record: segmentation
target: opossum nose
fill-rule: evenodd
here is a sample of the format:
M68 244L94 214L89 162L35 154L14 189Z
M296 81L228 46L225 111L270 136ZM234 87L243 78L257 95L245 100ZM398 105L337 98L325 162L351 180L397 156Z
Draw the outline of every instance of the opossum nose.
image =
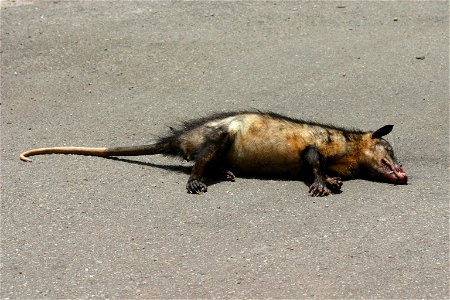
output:
M408 178L407 174L405 173L399 173L399 175L397 179L397 183L400 184L407 184Z
M402 168L398 166L396 166L395 169L397 177L397 183L400 184L407 184L408 179L408 175L404 172Z

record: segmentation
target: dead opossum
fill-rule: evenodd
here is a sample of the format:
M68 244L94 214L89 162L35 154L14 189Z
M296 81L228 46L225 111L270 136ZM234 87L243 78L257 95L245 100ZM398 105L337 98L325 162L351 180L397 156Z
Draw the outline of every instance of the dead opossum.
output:
M293 119L274 113L252 112L233 112L216 114L184 123L181 129L174 129L171 134L161 138L154 144L138 146L106 148L60 147L33 149L20 154L20 158L25 161L31 161L27 156L56 153L102 156L130 156L159 154L182 157L187 160L195 162L186 186L188 193L201 194L208 190L202 179L207 172L219 172L225 179L234 181L234 171L248 174L293 176L304 180L311 178L309 190L312 196L326 196L333 192L339 192L342 185L342 179L360 178L397 184L407 184L407 175L397 163L391 145L381 137L391 132L393 125L387 125L375 131L367 132L346 129Z

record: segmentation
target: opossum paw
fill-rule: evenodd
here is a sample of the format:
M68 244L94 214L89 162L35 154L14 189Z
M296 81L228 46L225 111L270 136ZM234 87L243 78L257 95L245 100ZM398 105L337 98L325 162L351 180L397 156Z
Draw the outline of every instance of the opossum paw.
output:
M202 182L198 180L189 180L186 186L188 193L193 194L201 194L207 192L207 185Z
M309 194L310 192L311 196L318 197L327 196L331 194L331 193L330 189L327 188L325 184L321 182L316 181L310 186L309 190Z
M340 177L329 177L327 178L326 179L327 185L331 190L337 192L335 191L340 191L341 187L342 187L343 183Z
M225 178L227 181L235 182L236 177L235 176L232 172L228 170L229 171L226 171L224 172Z

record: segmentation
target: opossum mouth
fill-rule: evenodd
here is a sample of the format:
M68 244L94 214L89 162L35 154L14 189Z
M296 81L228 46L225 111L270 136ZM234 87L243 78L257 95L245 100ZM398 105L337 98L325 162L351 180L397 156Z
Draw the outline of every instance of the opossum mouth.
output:
M381 162L384 176L390 183L401 184L407 184L408 177L401 167L393 163L391 163L384 159L382 159Z

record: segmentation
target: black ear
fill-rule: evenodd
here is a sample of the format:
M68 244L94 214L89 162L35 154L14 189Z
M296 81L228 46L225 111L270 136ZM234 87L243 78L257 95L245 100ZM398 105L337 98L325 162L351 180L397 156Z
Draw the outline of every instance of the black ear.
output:
M384 126L372 133L372 137L373 139L380 138L388 134L392 131L394 125L386 125Z

